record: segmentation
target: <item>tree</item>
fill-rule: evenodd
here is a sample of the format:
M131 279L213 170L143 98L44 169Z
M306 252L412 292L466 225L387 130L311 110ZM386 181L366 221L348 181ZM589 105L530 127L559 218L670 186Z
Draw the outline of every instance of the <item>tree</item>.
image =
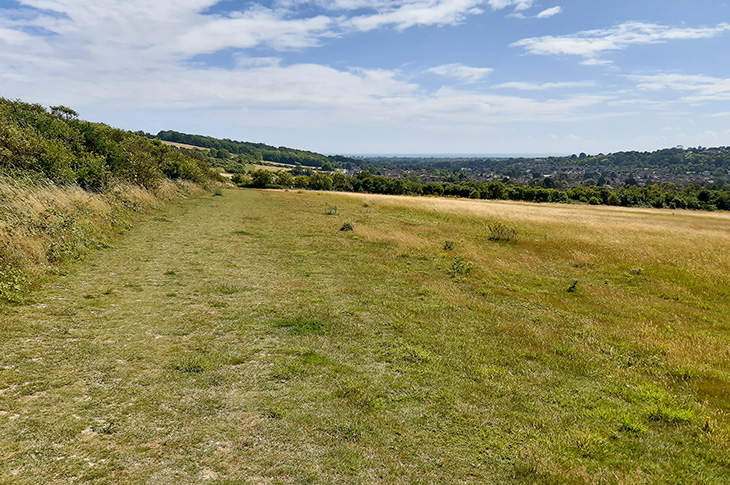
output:
M252 185L255 187L263 188L272 183L273 179L273 174L268 171L260 169L252 171Z
M61 105L57 106L51 106L50 109L52 115L57 116L65 120L78 119L78 113L71 108Z
M276 184L285 187L292 187L294 183L294 178L290 172L286 171L279 171L276 176Z
M315 190L331 190L333 185L333 181L330 176L320 171L315 171L311 176L309 182L309 188Z
M339 191L352 191L353 188L348 176L338 172L331 174L331 176L333 183L333 189Z

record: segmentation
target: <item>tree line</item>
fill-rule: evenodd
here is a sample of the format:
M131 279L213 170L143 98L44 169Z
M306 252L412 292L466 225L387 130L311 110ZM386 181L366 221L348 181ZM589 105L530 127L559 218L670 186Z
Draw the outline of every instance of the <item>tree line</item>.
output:
M580 186L565 190L519 185L501 181L479 183L471 179L460 183L418 182L382 176L364 172L351 176L341 173L328 173L317 171L304 175L294 176L285 170L277 173L263 170L254 170L250 180L238 173L232 180L240 186L263 188L290 188L316 190L327 190L395 195L448 196L479 199L508 200L536 202L573 203L635 207L708 210L730 210L730 190L707 189L695 183L680 187L672 183L651 184L642 186L632 185L614 189L594 186Z
M360 161L339 155L329 156L309 151L294 149L286 147L276 147L260 143L245 142L199 135L182 133L176 131L168 130L159 132L155 137L161 140L192 145L205 148L211 149L212 156L221 159L226 159L235 154L244 162L253 163L261 161L273 162L321 168L324 170L331 171L337 168L351 168L359 163ZM151 137L152 135L144 134Z

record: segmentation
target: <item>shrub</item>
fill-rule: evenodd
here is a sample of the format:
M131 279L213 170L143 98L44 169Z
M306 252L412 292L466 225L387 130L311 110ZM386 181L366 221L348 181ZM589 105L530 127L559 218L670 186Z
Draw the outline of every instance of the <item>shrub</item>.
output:
M340 231L353 231L354 229L354 228L353 224L349 222L346 222L341 226Z
M231 182L238 186L244 185L246 180L245 181L245 177L241 174L239 173L235 173L231 178Z
M489 234L488 239L492 241L518 241L518 234L517 230L506 224L501 221L496 222L488 225Z
M451 250L454 248L455 244L453 241L448 240L446 241L445 242L443 248L445 250Z

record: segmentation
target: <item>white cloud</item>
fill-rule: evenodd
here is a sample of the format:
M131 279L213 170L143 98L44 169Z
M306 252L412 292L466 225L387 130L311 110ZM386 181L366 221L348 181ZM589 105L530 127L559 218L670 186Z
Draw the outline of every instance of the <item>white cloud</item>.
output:
M467 66L457 63L455 63L433 67L426 71L441 76L457 79L466 83L475 83L487 77L494 69L488 68L480 68Z
M488 0L488 4L495 10L502 9L509 7L514 7L516 11L521 11L526 10L532 7L534 0Z
M211 52L226 48L250 48L262 44L268 44L277 49L296 49L312 46L318 44L318 36L327 31L331 27L333 20L325 16L320 16L304 19L285 19L279 14L270 10L257 8L227 17L217 17L203 24L193 27L178 39L178 46L187 54Z
M541 83L523 82L519 81L517 82L506 82L494 86L494 88L504 88L522 90L534 91L554 89L566 89L583 88L596 86L596 83L592 81L568 82L551 82Z
M392 2L396 5L373 14L363 15L355 17L344 22L344 26L350 26L360 31L370 31L388 25L393 25L400 30L419 25L448 25L460 23L469 15L475 15L483 13L479 6L484 0L413 0L401 2Z
M562 7L558 6L557 6L543 10L536 15L536 18L543 19L549 18L561 13L562 11Z
M725 101L730 100L730 79L699 75L665 74L657 74L654 75L629 76L629 78L637 82L637 87L642 90L653 91L671 90L689 93L683 100L690 102L717 101Z
M597 64L605 63L599 56L605 52L621 50L633 45L659 43L674 40L698 39L716 37L730 30L730 24L723 23L711 28L689 28L669 27L656 24L637 22L628 22L609 29L586 31L571 35L561 36L546 36L523 39L510 45L525 48L530 54L549 55L574 55L584 57L584 63Z

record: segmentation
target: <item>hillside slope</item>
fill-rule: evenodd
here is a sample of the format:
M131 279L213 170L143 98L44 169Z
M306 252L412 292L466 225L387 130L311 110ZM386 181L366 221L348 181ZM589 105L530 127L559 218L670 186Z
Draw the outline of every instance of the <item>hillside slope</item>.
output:
M623 482L727 483L730 473L730 358L727 354L730 275L728 214L717 214L307 192L230 190L221 197L204 197L169 205L109 248L46 282L25 305L4 307L0 320L0 475L16 483L38 483L62 479L130 483L197 483L203 480L261 483L494 483L517 482L560 483ZM512 241L489 240L502 233L499 226L518 231ZM350 221L354 231L340 231Z

